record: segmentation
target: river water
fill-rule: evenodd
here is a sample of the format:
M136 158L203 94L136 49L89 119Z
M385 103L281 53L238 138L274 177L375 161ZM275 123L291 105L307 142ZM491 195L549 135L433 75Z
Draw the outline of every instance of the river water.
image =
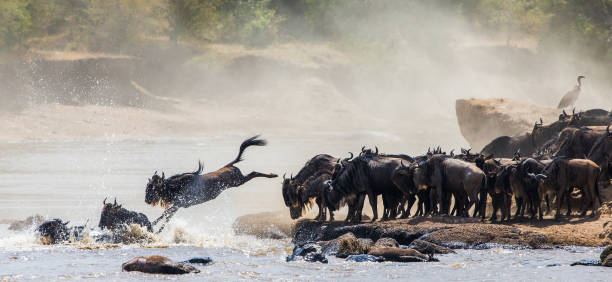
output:
M121 264L135 256L148 255L162 255L178 261L199 256L210 256L216 261L213 265L199 267L202 273L179 277L188 280L362 280L366 279L381 280L453 281L462 280L521 280L604 281L609 279L612 270L598 267L570 267L568 263L587 258L597 258L601 248L573 248L542 250L512 250L499 248L486 250L460 250L455 254L438 256L440 263L353 263L330 257L330 264L296 262L286 263L285 258L292 248L290 240L273 240L233 234L232 223L239 216L258 212L284 210L280 188L281 179L255 179L244 185L226 191L213 201L178 212L167 229L147 245L107 245L92 243L77 243L58 246L43 246L38 243L32 227L21 231L8 230L9 222L37 214L50 218L61 218L75 224L84 224L88 219L90 228L97 226L103 198L117 199L124 207L145 213L151 220L161 215L162 209L144 204L144 190L147 179L155 170L169 174L195 170L198 158L204 162L206 172L213 170L235 158L240 142L248 136L225 136L191 139L168 139L113 141L43 141L0 144L0 280L59 280L88 278L119 281L136 280L165 280L180 279L175 276L152 275L121 272ZM244 162L237 164L245 174L252 170L279 174L297 172L307 159L318 153L327 153L337 156L347 155L348 149L356 152L364 145L378 145L383 151L412 153L425 146L418 138L407 140L396 136L378 132L365 131L344 134L332 133L308 135L300 138L278 135L264 136L269 142L268 146L247 148Z

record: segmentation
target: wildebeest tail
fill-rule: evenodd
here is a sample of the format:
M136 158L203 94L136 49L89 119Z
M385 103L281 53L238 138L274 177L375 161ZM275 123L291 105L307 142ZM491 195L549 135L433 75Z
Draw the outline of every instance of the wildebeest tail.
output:
M260 135L256 135L242 142L241 147L240 145L239 153L236 158L236 159L226 165L225 167L233 166L235 164L243 160L242 155L245 149L250 146L264 146L268 143L265 140L261 139L257 139Z

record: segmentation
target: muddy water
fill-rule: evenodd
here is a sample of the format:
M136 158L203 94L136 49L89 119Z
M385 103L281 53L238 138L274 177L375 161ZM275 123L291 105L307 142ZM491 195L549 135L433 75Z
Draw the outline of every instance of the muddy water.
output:
M332 257L328 265L283 262L291 247L289 240L266 240L234 235L230 226L236 217L250 213L283 209L280 191L280 179L256 179L243 186L226 191L214 201L178 212L169 228L148 245L107 246L91 243L56 246L42 246L36 240L31 228L21 231L8 231L8 222L35 214L53 218L58 217L79 224L89 220L91 227L97 225L103 198L116 198L127 208L144 212L151 218L158 216L162 210L144 205L144 184L154 171L165 171L167 175L195 169L199 158L205 163L205 172L219 167L234 159L243 135L191 139L72 142L68 141L9 143L0 144L0 278L23 280L54 280L88 278L118 280L163 280L175 278L121 272L120 264L135 256L157 254L180 260L196 256L211 256L216 261L213 265L200 267L203 273L184 277L188 279L237 280L272 280L287 279L304 280L337 279L360 280L366 279L387 280L399 279L430 280L495 280L503 279L534 280L605 280L611 273L609 269L590 267L568 267L569 263L580 259L598 257L599 249L585 248L542 250L509 250L501 249L460 251L456 254L440 256L440 262L424 264L368 263L364 264L348 263ZM309 157L322 152L344 156L348 150L357 151L362 145L375 144L387 152L414 152L426 145L380 132L352 132L354 133L309 135L299 138L284 136L264 136L269 142L269 146L248 148L244 161L238 165L245 174L253 170L280 174L296 172Z

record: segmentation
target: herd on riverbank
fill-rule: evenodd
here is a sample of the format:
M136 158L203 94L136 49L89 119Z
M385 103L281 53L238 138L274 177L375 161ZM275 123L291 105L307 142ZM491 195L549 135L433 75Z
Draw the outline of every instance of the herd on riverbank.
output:
M378 219L377 198L381 194L384 208L382 220L409 217L413 204L417 204L416 215L445 214L468 216L473 207L472 216L484 219L489 200L492 206L491 221L495 222L500 211L502 222L511 218L512 199L514 199L515 218L522 218L527 214L542 220L544 212L551 213L551 205L556 210L555 219L561 217L561 207L566 205L566 215L570 215L573 209L580 209L583 217L589 208L593 217L601 203L600 192L606 188L610 182L612 154L612 135L609 125L612 121L612 114L603 110L591 110L584 113L561 114L558 121L548 126L536 121L533 132L517 137L498 137L484 148L482 153L474 153L461 148L461 154L447 153L438 147L422 155L414 157L402 154L382 154L377 150L363 148L356 158L351 152L349 158L338 158L323 154L312 157L297 174L283 180L282 192L285 204L289 208L291 217L297 220L315 202L320 210L315 220L326 220L328 211L330 220L334 220L333 212L343 205L348 206L348 215L344 222L360 223L366 195L373 210L373 221ZM608 127L592 126L606 123Z

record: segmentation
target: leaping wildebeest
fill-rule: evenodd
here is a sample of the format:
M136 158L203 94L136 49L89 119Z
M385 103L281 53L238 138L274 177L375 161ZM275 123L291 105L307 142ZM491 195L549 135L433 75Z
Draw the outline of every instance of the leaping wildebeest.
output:
M260 136L255 136L246 140L241 144L238 156L232 161L223 167L215 171L204 174L201 174L203 167L201 161L196 171L174 175L166 179L164 173L160 177L156 171L146 186L145 202L153 206L160 205L166 209L161 216L152 223L153 227L160 221L165 218L165 221L157 232L161 232L166 224L179 208L186 208L212 200L219 196L221 192L231 187L236 187L241 185L256 177L276 178L277 174L266 174L254 171L245 176L238 167L233 166L242 160L242 155L245 149L250 146L262 146L266 145L266 141L261 139L256 139Z

